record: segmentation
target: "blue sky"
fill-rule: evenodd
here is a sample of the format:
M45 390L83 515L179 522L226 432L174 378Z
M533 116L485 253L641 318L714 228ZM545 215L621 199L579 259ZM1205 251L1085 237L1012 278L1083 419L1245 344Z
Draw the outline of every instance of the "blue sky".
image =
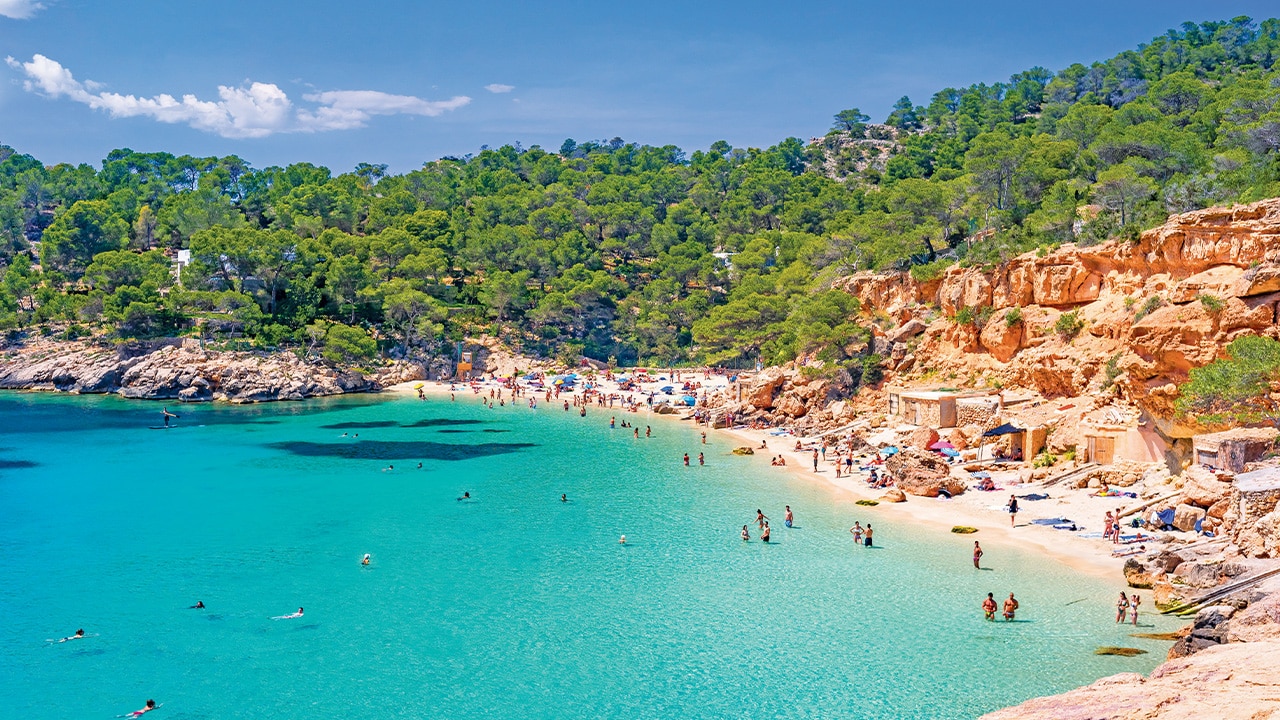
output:
M1036 64L1053 70L1114 55L1187 20L1280 16L1274 1L1221 2L1081 0L1069 3L992 2L668 2L623 3L363 0L342 2L75 0L0 0L0 86L0 141L47 162L98 162L114 147L198 155L239 155L257 167L307 161L345 172L360 162L388 163L395 172L413 169L425 161L517 141L556 150L567 136L581 140L614 138L696 150L722 138L739 147L767 147L788 136L820 136L841 108L858 107L879 121L904 93L921 105L940 88L998 81Z

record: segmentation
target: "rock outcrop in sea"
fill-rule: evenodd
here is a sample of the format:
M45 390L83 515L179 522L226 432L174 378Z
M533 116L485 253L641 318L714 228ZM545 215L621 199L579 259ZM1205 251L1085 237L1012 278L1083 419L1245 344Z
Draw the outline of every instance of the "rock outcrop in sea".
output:
M291 352L242 352L205 350L195 340L175 340L108 346L88 342L36 340L0 348L0 389L46 390L79 393L113 393L130 398L177 400L186 402L225 401L236 403L291 400L356 392L371 392L396 383L425 377L426 368L418 364L395 360L365 372L335 366L327 362L302 358Z

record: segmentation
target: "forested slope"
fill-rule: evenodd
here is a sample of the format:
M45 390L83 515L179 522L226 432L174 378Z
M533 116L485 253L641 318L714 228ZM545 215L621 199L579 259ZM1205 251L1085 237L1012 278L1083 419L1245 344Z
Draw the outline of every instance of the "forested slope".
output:
M500 335L524 352L650 363L782 361L808 351L856 373L879 362L866 350L866 324L876 320L830 282L855 270L911 265L918 278L938 273L949 263L991 264L1031 248L1136 236L1174 212L1280 195L1280 67L1280 21L1235 20L1186 25L1108 60L1052 72L1036 67L1001 83L942 89L924 106L903 98L882 125L851 108L837 113L831 133L809 142L790 137L767 149L735 149L723 141L689 155L675 147L567 140L556 151L509 146L431 162L400 176L368 163L342 175L308 164L254 169L238 157L206 158L117 150L97 166L42 165L37 159L0 145L0 329L123 338L184 334L242 346L295 347L345 361L424 348L469 334ZM177 278L170 267L178 249L190 250L191 261Z

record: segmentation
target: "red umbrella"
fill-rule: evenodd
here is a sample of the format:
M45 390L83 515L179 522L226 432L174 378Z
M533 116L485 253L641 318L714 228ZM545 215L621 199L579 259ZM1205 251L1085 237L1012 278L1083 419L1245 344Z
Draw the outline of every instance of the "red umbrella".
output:
M954 445L947 441L941 440L935 442L929 446L929 449L937 450L948 449L954 449Z

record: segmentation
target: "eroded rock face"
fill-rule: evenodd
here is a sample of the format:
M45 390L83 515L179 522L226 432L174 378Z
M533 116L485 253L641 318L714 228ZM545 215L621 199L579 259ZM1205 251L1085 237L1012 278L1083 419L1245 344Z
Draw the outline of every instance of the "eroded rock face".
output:
M1167 437L1190 437L1201 430L1175 417L1177 386L1186 380L1189 370L1215 360L1229 341L1250 332L1280 338L1280 202L1279 198L1242 206L1209 209L1171 217L1165 225L1144 233L1137 242L1117 241L1086 248L1066 245L1041 257L1034 253L1021 255L992 270L952 267L939 279L917 284L908 273L867 274L842 279L834 285L858 296L868 311L883 311L895 318L920 305L937 307L945 317L964 307L990 306L994 311L980 332L971 325L958 325L941 316L915 338L914 364L897 363L889 380L910 383L925 372L953 371L959 376L987 375L1013 387L1033 387L1047 396L1075 396L1108 383L1101 370L1112 358L1121 374L1108 382L1143 408ZM1076 334L1056 332L1054 323L1066 312L1074 312L1084 328ZM1009 328L1003 317L1009 308L1020 308L1024 320ZM1219 302L1200 302L1210 295Z
M1016 706L985 715L981 720L1019 720L1035 718L1066 720L1250 720L1273 717L1280 712L1280 674L1274 670L1280 666L1280 641L1216 645L1190 656L1169 661L1159 667L1147 679L1136 673L1125 673L1102 679L1088 686L1055 696L1034 699Z
M1183 475L1184 484L1182 488L1184 502L1201 507L1209 508L1227 498L1231 489L1231 482L1235 475L1227 472L1211 473L1201 466L1195 465L1184 470Z

